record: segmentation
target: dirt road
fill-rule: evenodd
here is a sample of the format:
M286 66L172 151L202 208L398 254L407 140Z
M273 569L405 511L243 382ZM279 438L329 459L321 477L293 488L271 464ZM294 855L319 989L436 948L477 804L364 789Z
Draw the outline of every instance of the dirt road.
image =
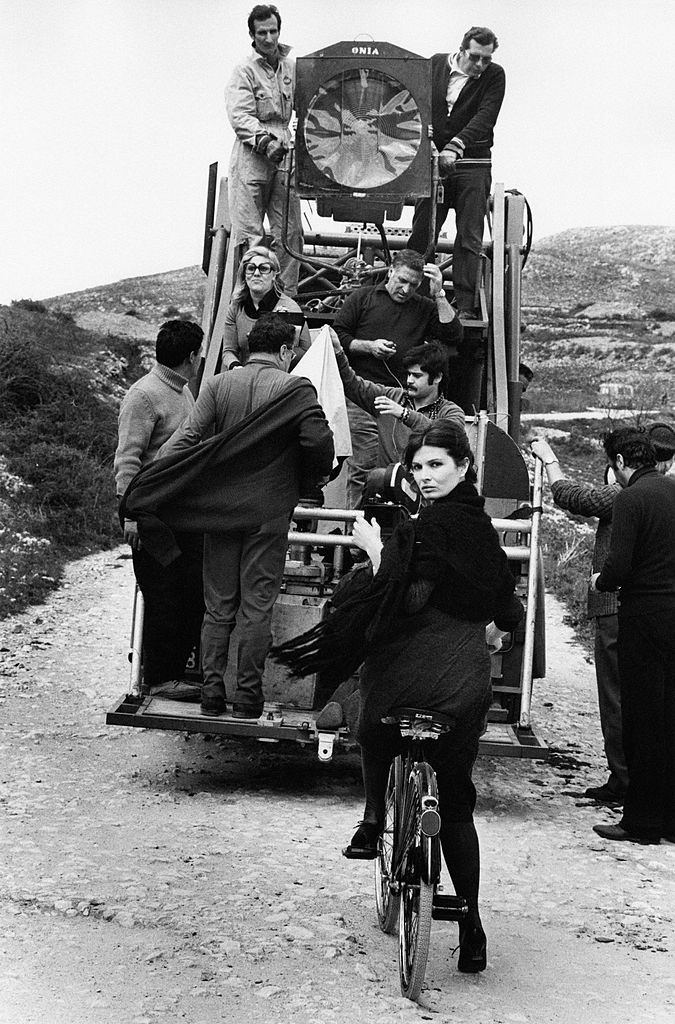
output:
M482 758L477 768L478 817L483 853L483 913L489 940L489 968L483 976L460 975L451 956L457 926L435 922L426 988L418 1006L399 997L395 941L375 927L370 865L344 861L339 852L361 812L359 764L352 756L325 766L298 750L104 726L104 711L125 688L131 567L113 551L70 565L65 586L46 605L0 624L0 679L2 718L0 929L0 1021L15 1024L209 1024L225 1021L306 1024L370 1024L422 1020L456 1024L648 1024L675 1020L675 846L646 847L602 842L590 827L613 816L579 798L584 787L603 778L591 667L561 622L561 608L549 600L549 679L537 687L534 714L539 729L558 751L549 763Z

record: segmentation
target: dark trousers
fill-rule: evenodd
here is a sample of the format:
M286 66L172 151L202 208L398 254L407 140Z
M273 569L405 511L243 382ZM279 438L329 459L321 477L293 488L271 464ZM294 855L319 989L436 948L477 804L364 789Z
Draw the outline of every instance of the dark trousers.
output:
M607 784L611 790L619 795L624 795L628 782L628 771L623 746L621 706L621 697L617 656L618 618L616 614L596 616L595 623L595 638L594 651L600 720L605 752L610 774Z
M282 516L255 529L235 533L206 534L204 546L204 596L206 607L202 630L202 667L204 682L204 694L216 699L225 697L224 678L228 662L230 638L239 612L239 638L236 702L257 707L263 700L262 680L266 659L271 643L271 623L273 608L281 587L287 547L290 516Z
M629 832L651 838L675 834L675 616L672 611L629 615L619 609L618 657L623 725L623 738L629 777L621 825Z
M455 209L456 231L453 253L453 287L458 310L473 310L475 306L475 293L482 246L484 225L491 185L491 168L487 166L476 166L464 167L460 165L453 170L449 176L443 179L444 201L437 206L434 245L451 208ZM430 243L429 235L432 198L424 198L416 203L411 235L408 242L408 247L424 254Z
M203 541L201 534L175 533L176 540L182 555L165 568L142 548L132 553L134 572L145 603L143 635L143 686L146 690L166 681L183 678L187 661L193 649L199 645L200 628L203 615L202 560Z

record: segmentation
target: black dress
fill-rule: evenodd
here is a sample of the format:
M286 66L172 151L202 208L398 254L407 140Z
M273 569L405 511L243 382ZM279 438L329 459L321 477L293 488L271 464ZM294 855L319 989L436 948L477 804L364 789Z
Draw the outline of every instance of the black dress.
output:
M446 497L423 509L415 525L416 540L407 595L386 636L369 649L360 676L361 710L356 736L363 749L390 757L401 748L399 730L380 721L395 707L406 706L435 710L455 718L455 728L431 745L429 759L446 776L440 784L447 795L452 788L456 793L455 820L470 820L476 796L469 777L490 702L490 658L485 641L485 625L492 620L503 630L513 630L524 612L514 592L515 582L497 535L473 485L463 481Z

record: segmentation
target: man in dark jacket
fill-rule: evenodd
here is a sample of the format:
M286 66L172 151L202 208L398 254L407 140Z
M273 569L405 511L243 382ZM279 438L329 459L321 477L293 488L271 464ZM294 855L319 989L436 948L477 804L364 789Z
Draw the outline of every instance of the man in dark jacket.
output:
M429 239L432 198L419 200L416 205L409 247L423 253L431 252L451 207L455 209L456 235L453 253L453 279L457 308L464 314L472 314L482 243L484 222L491 185L491 148L493 144L493 131L505 93L505 76L503 68L491 61L498 44L495 34L487 27L473 26L466 33L456 54L438 53L432 56L432 121L434 142L439 152L439 170L443 180L444 198L437 208L434 239ZM472 162L457 164L458 159Z
M675 487L672 480L657 473L655 449L645 433L626 428L610 432L604 439L605 451L622 490L615 500L609 553L601 572L592 575L592 585L601 592L619 590L618 666L620 679L624 745L629 775L620 825L596 825L593 829L605 839L657 844L662 837L675 842Z
M160 459L191 450L212 433L228 435L242 421L287 397L293 404L293 416L284 425L285 437L269 437L240 457L234 467L213 465L210 506L213 525L205 524L203 577L206 610L202 629L201 648L203 678L202 713L212 716L226 712L224 677L228 660L230 637L240 611L240 633L236 692L234 696L233 717L258 719L263 711L262 675L271 641L270 627L273 608L282 580L290 518L299 495L327 480L333 464L333 437L310 381L288 374L295 334L293 327L278 314L268 314L257 321L248 338L250 355L247 365L212 377L203 384L193 412L161 450ZM237 518L236 500L250 501L252 491L262 510L255 523L252 515ZM217 497L219 489L238 473L241 479L237 495ZM278 456L270 458L277 444Z

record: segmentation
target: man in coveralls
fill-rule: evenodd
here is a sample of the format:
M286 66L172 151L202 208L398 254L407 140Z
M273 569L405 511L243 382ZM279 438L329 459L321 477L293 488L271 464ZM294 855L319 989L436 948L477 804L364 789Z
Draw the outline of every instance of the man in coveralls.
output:
M285 291L292 296L297 292L299 266L286 252L281 244L287 156L292 145L289 124L293 110L295 65L288 55L291 48L280 43L281 16L274 5L256 5L249 15L248 25L254 51L234 69L226 90L227 116L236 135L229 166L229 200L233 244L248 243L249 247L265 244L264 218L266 213L273 238L273 247L279 261ZM301 251L302 239L300 201L291 185L287 241L295 252Z

